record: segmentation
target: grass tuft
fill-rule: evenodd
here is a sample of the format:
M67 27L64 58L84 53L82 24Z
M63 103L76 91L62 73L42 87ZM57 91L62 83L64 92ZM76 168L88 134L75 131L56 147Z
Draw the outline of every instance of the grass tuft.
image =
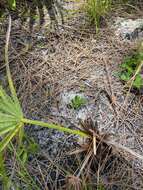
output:
M102 18L107 14L111 7L111 4L112 0L87 0L86 6L85 8L88 16L91 23L95 24L96 28L97 33L98 32L101 22Z

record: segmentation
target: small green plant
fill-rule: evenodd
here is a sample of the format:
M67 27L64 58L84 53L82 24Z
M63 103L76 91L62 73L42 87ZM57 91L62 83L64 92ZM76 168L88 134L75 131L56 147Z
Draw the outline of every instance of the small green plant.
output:
M87 2L85 8L88 16L91 22L92 23L96 25L96 31L98 31L100 24L100 22L103 17L103 15L104 17L106 13L107 14L111 7L112 0L87 0Z
M105 190L105 186L104 188L103 184L99 184L97 187L97 190Z
M77 109L82 108L80 107L86 104L86 99L85 98L78 95L77 95L71 100L70 107L74 109Z
M0 153L0 179L3 183L3 189L23 189L19 187L20 183L19 185L16 180L9 175L9 172L10 174L12 169L13 171L13 175L14 175L18 178L20 178L21 184L21 186L24 182L24 187L26 187L28 189L33 189L38 190L41 188L38 188L38 184L36 184L33 178L33 175L32 177L27 169L27 165L28 166L31 159L31 158L35 158L36 154L37 155L39 148L38 144L35 143L34 139L30 138L24 133L23 137L22 142L20 145L15 143L10 142L8 146L7 145L7 149L6 153L7 157L5 158L4 154ZM5 160L9 160L9 159L14 161L14 166L15 164L16 168L14 171L12 168L8 168L6 164L5 165Z
M143 54L143 52L137 52L132 55L128 57L126 57L124 61L121 65L121 72L119 74L120 79L130 85L131 83L132 85L132 87L139 90L143 87L143 83L142 70Z

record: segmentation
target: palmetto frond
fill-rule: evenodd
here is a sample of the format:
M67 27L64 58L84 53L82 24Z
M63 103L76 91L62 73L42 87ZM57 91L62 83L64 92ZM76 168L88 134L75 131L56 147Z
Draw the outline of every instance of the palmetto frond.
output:
M60 1L54 0L1 0L0 3L0 12L1 14L7 12L5 11L9 11L13 17L14 18L20 18L22 22L28 21L27 20L27 18L31 18L29 20L29 27L31 31L32 29L37 15L38 15L40 23L41 26L44 23L46 11L47 11L48 14L51 21L55 21L57 24L57 14L58 12L60 16L63 23L63 21L62 6Z
M0 143L0 151L2 151L6 146L9 142L16 134L22 126L23 124L21 121L22 117L23 119L23 114L19 103L17 99L15 98L13 98L6 94L2 87L0 85L0 137L2 137L2 141Z

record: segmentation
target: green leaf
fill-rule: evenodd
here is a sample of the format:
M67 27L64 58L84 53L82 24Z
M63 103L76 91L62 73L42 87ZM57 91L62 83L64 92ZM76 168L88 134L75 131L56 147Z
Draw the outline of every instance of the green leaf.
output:
M6 125L1 127L0 125L0 136L5 134L5 133L9 132L15 128L16 123L12 124L7 123L7 127Z
M28 158L28 155L26 151L24 152L23 152L21 160L22 160L23 164L27 162Z
M16 0L8 0L8 3L11 10L15 10L16 8Z
M11 122L6 122L0 123L0 129L4 128L8 126L11 126L16 124L17 126L17 122L15 121L9 121Z
M11 184L11 180L8 176L6 167L4 161L4 156L1 152L0 157L0 175L3 186L3 189L7 189L5 190L10 189Z
M130 73L126 72L123 72L120 76L121 80L125 81L129 81L131 77Z
M17 96L16 98L8 96L5 92L1 86L0 87L0 136L2 136L2 141L0 143L0 151L2 151L16 134L22 127L23 123L21 121L23 117L23 114L18 101ZM5 136L3 136L3 135L7 133L9 133Z
M72 99L70 104L71 108L76 109L77 109L86 104L86 99L85 98L78 95L77 95Z
M124 63L120 66L124 69L128 71L127 72L131 73L130 74L134 72L132 71L134 71L132 67L125 63Z
M137 74L135 79L133 83L133 86L137 88L138 89L140 89L143 85L143 80L140 74Z
M8 120L12 120L13 122L13 118L15 121L15 117L11 115L4 113L0 112L0 123Z
M14 130L13 130L5 137L4 138L0 143L0 152L2 152L6 147L12 139L14 137L15 137L20 128L23 126L23 123L21 123L17 126L15 126Z
M117 77L121 77L119 76L123 73L121 72L115 71L117 72L113 72L113 76Z
M11 115L22 117L22 111L20 107L18 102L13 100L13 98L12 98L6 94L2 87L0 85L0 111L5 113L9 113Z
M143 59L143 52L139 52L139 58L141 62Z

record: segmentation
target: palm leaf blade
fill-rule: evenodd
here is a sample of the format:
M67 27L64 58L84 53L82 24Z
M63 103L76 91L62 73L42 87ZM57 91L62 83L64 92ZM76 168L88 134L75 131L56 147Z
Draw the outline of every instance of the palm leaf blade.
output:
M16 114L17 116L19 112L20 113L21 113L21 109L19 103L18 104L18 100L15 99L14 101L10 96L8 96L2 88L1 86L0 88L0 110L4 111L5 112L11 112L12 115Z
M11 125L13 124L10 124L4 127L1 127L0 125L0 136L5 134L5 133L9 132L15 128L15 124Z
M7 118L8 119L13 119L16 118L12 115L1 112L1 108L0 110L0 121L3 119Z
M14 128L15 129L11 131L0 143L0 152L2 152L12 139L15 135L16 137L16 135L19 130L23 125L23 123L20 123L19 125Z

